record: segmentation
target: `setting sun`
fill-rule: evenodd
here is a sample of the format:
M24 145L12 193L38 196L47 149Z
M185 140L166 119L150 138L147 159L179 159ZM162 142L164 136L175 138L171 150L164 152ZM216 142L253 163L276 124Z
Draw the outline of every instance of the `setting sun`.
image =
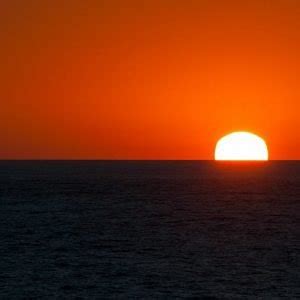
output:
M266 144L264 140L258 136L254 134L247 132L235 132L225 136L219 140L216 146L215 153L215 160L220 160L233 161L231 160L240 161L264 161L268 160L268 149Z

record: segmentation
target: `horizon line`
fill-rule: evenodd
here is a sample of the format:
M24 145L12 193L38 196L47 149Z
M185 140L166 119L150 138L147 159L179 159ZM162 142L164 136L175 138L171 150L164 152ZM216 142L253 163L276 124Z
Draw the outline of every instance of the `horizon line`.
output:
M106 162L120 161L127 162L125 161L132 162L139 162L137 161L145 162L150 161L148 162L159 161L193 161L214 162L222 163L231 162L235 163L252 162L259 162L263 163L272 162L282 162L287 161L285 162L294 161L300 161L300 159L280 159L258 160L226 160L204 159L125 159L121 159L91 158L69 158L71 159L65 158L15 158L1 159L0 157L0 162L19 161L74 161L108 161Z

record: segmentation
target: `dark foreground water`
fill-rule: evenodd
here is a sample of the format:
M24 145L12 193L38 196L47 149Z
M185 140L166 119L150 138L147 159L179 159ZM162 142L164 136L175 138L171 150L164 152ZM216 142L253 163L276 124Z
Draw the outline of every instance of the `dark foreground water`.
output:
M280 298L299 299L299 241L300 162L273 162L248 164L234 163L196 162L0 162L0 299L48 298L123 299L203 298L214 299L276 299Z

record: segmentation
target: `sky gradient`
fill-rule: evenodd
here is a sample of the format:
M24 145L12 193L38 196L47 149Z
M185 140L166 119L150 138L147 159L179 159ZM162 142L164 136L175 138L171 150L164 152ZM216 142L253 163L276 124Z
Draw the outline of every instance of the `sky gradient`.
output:
M231 131L247 130L256 133L265 139L269 147L270 159L300 159L300 94L299 90L300 50L300 0L255 0L247 1L197 0L101 1L11 0L0 2L0 159L212 159L217 140Z

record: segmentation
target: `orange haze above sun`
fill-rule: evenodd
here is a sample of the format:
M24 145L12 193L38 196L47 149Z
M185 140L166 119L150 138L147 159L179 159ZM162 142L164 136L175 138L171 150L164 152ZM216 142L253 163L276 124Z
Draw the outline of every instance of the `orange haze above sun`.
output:
M300 54L300 0L249 1L231 0L176 1L132 0L42 1L38 0L24 1L0 1L0 102L0 159L213 159L215 142L226 133L244 129L266 138L273 159L300 159L300 91L299 86Z

